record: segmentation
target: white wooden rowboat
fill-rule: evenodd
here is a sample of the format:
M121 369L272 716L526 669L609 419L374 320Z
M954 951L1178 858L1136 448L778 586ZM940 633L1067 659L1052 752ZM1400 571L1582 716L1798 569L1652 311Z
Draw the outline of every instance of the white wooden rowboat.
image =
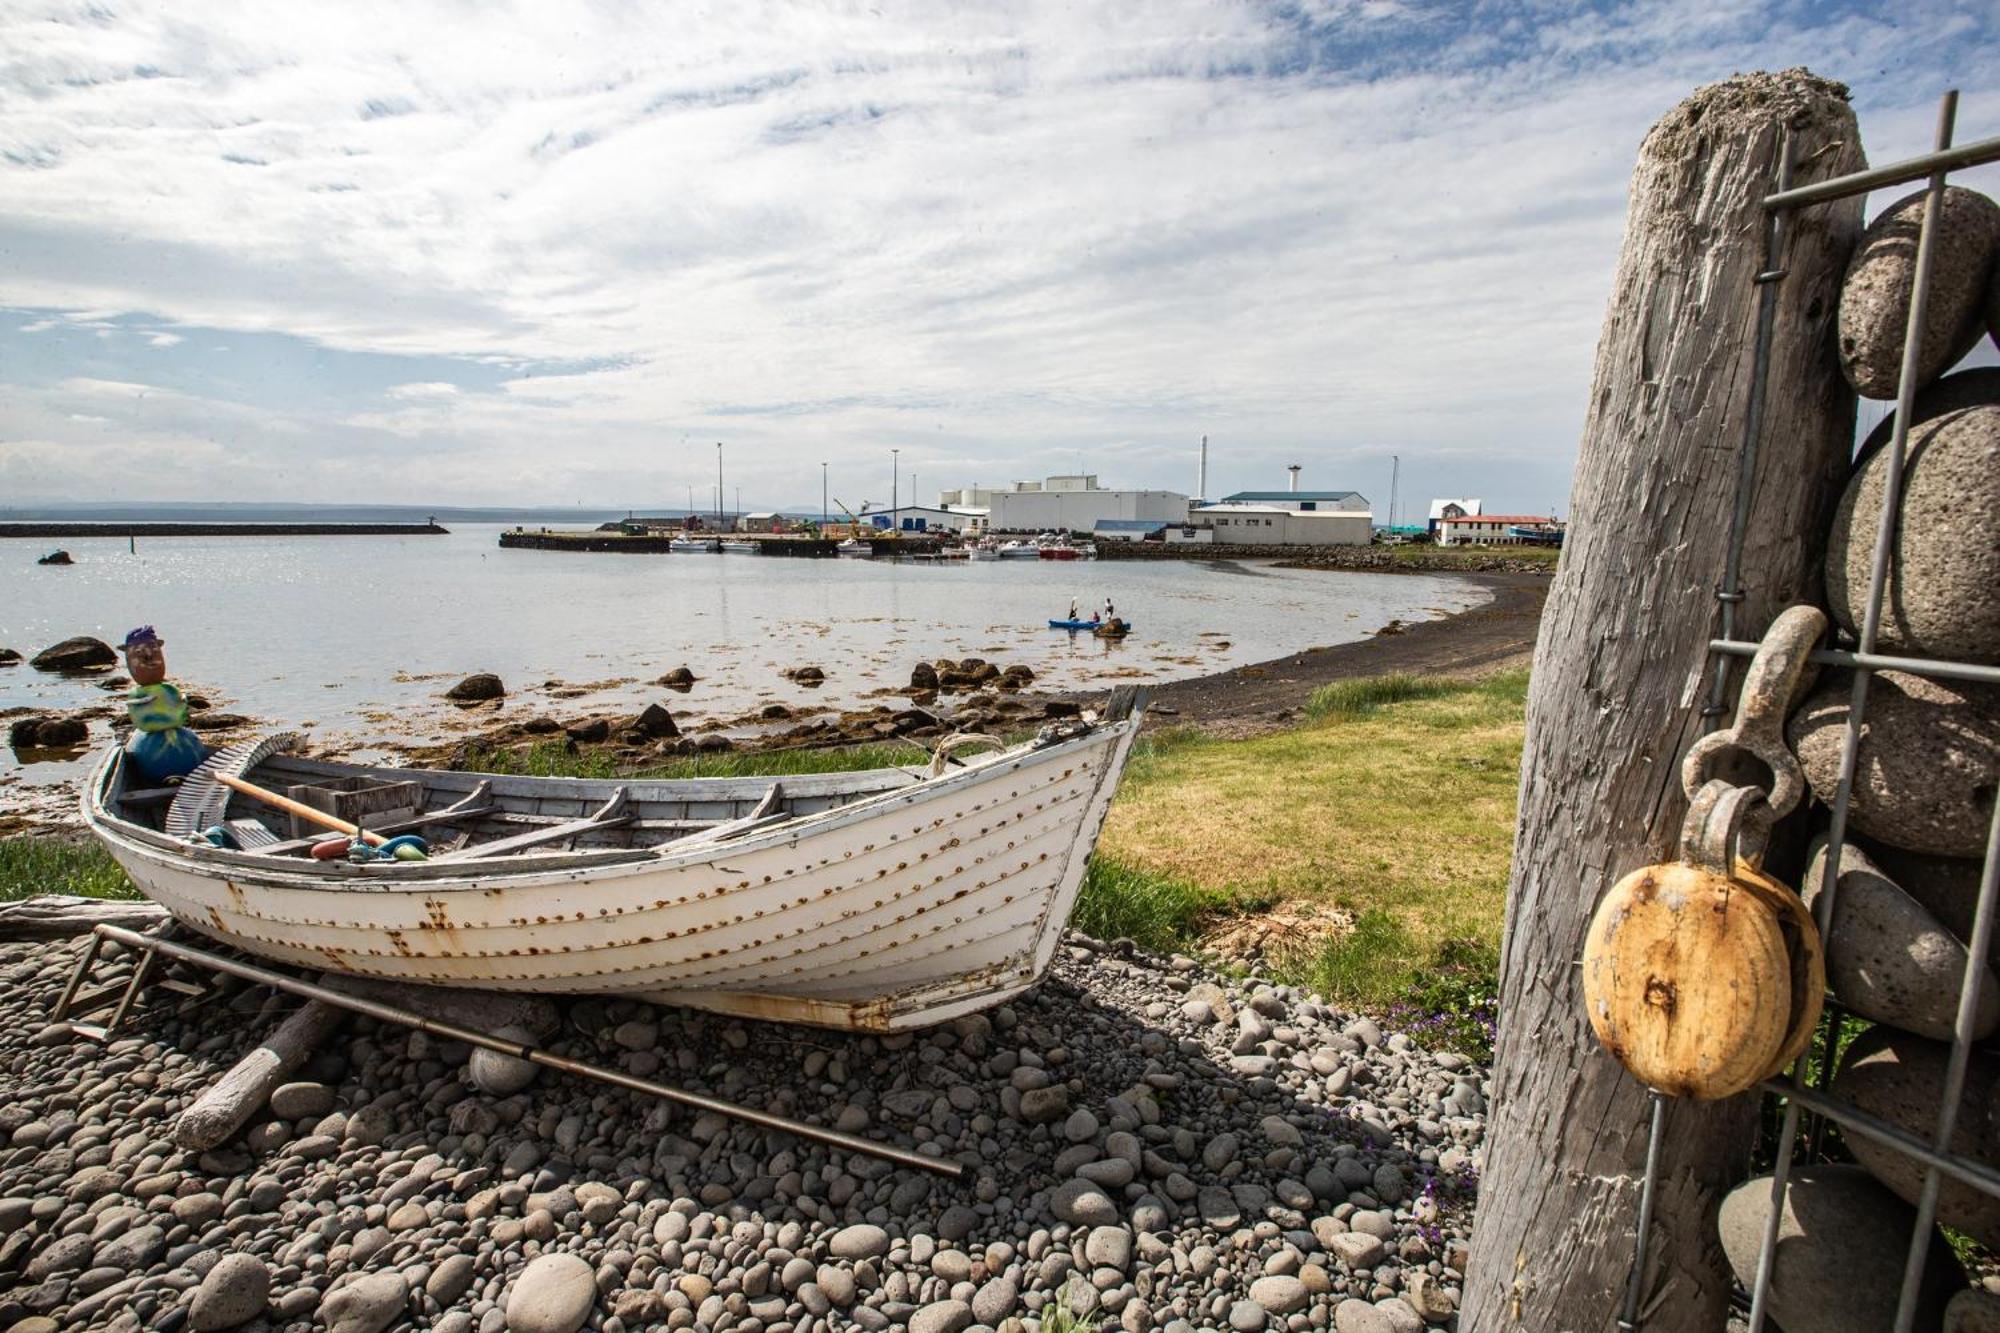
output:
M258 757L243 777L278 791L398 782L421 784L422 831L432 839L430 861L322 862L303 854L310 841L246 822L282 819L240 794L223 811L245 850L176 837L164 796L131 790L117 750L100 762L82 800L85 820L139 887L190 929L279 963L418 983L522 991L627 995L737 1015L868 1031L927 1026L998 1002L1031 986L1047 971L1141 719L1138 698L1122 690L1105 718L1048 727L1035 740L961 764L788 777L666 781L554 779L320 763L281 753ZM419 821L407 818L371 825L390 831Z

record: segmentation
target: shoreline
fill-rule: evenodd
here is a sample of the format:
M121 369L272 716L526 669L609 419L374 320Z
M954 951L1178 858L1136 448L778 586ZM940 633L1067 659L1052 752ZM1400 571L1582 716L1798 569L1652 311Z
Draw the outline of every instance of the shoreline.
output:
M1262 734L1292 723L1316 689L1338 680L1397 674L1465 679L1528 665L1551 578L1547 574L1467 572L1450 575L1490 591L1491 601L1404 627L1395 624L1361 641L1321 647L1198 677L1168 682L1150 687L1149 726L1191 726L1222 737Z

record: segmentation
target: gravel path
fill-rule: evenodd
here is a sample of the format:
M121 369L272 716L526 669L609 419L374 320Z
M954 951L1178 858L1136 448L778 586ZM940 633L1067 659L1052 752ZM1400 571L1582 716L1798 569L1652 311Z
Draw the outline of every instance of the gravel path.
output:
M1022 1331L1040 1328L1294 1330L1393 1333L1452 1326L1484 1118L1485 1071L1281 987L1223 981L1188 961L1072 938L1049 982L1010 1005L914 1036L851 1037L619 1001L569 1000L556 1050L970 1163L964 1186L554 1074L504 1098L469 1088L464 1047L353 1018L238 1139L200 1155L173 1146L174 1116L296 1003L246 987L175 1018L164 1002L105 1048L45 1019L77 946L0 946L0 1331L215 1329L560 1333L649 1329Z

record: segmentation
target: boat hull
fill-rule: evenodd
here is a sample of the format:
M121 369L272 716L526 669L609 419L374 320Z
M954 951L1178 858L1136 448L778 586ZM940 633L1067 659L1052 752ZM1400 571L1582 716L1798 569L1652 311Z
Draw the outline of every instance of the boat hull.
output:
M333 880L294 860L182 844L119 819L104 805L111 758L86 796L86 820L139 887L193 931L279 963L397 981L498 990L631 996L739 1015L863 1031L925 1026L998 1002L1033 985L1048 968L1138 725L1136 716L1041 749L1026 749L712 846L592 855L560 854L425 865Z

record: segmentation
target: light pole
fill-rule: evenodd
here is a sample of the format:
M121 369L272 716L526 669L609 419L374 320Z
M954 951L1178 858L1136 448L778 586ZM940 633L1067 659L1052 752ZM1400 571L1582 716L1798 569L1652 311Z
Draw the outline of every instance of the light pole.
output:
M892 526L900 526L900 521L895 514L899 506L899 449L892 448L892 499L891 512Z

